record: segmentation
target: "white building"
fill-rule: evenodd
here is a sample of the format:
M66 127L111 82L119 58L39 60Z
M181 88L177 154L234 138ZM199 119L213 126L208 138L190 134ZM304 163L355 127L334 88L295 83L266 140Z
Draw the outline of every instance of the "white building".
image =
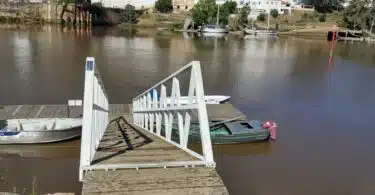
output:
M91 0L91 3L102 3L103 7L110 8L120 8L124 9L127 4L133 5L135 8L136 9L140 9L151 8L154 6L155 2L155 0Z
M250 12L249 17L256 19L257 16L261 13L266 13L266 14L270 13L270 10L274 9L278 10L279 14L291 14L291 10L292 0L235 0L237 3L239 9L240 9L247 4L250 8Z

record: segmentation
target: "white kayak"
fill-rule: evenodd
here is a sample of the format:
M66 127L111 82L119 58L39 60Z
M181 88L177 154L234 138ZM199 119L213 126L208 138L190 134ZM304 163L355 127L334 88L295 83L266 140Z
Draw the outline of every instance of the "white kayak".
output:
M210 96L205 96L205 103L208 104L219 104L223 103L227 101L231 98L230 96L216 95L208 95ZM183 104L188 104L188 96L181 96L180 99L180 103ZM171 100L173 100L169 97L166 98L166 103L169 104L171 104ZM195 100L194 98L193 103L196 103L196 99Z
M81 136L81 132L82 120L81 118L36 118L34 119L18 119L0 120L0 144L22 144L43 143L47 143L61 141L76 138Z

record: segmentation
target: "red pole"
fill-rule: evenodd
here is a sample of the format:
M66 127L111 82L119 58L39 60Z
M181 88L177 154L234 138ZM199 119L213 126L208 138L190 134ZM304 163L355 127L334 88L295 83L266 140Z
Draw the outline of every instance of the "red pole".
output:
M332 40L330 53L329 60L329 72L332 68L331 64L333 52L335 42L336 32L334 31L332 31Z

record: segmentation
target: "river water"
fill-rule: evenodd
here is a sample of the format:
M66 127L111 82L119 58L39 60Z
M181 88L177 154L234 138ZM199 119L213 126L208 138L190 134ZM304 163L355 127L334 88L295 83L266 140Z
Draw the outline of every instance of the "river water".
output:
M199 60L202 66L204 85L206 94L222 94L232 96L231 102L251 119L268 120L275 120L279 126L277 142L273 143L260 143L214 146L214 153L218 171L231 194L238 195L246 194L259 195L314 195L318 194L337 195L375 195L375 149L374 145L375 91L375 46L363 43L336 43L331 63L329 61L331 42L288 38L270 39L244 39L239 36L230 36L219 39L178 34L165 34L147 31L127 31L111 28L95 28L91 30L78 30L47 27L30 29L2 27L0 31L1 64L0 69L0 104L65 104L70 98L82 98L83 92L84 62L87 55L95 57L103 80L107 89L111 103L129 103L133 97L192 60ZM80 192L81 185L78 180L79 140L65 143L30 147L20 146L0 146L0 191L28 193L33 189L41 193L66 192Z

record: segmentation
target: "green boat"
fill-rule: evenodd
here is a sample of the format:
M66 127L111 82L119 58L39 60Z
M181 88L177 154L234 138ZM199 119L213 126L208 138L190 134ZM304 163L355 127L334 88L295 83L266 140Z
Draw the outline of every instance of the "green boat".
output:
M220 122L210 121L209 126L210 124L210 130L211 140L212 144L223 144L244 143L262 141L267 141L270 137L270 130L263 127L263 122L256 120L252 120L250 121L244 121L224 122ZM200 142L201 139L199 129L199 123L193 121L190 126L189 137L189 141L194 142ZM178 137L178 125L173 125L172 130L173 137L176 138Z

